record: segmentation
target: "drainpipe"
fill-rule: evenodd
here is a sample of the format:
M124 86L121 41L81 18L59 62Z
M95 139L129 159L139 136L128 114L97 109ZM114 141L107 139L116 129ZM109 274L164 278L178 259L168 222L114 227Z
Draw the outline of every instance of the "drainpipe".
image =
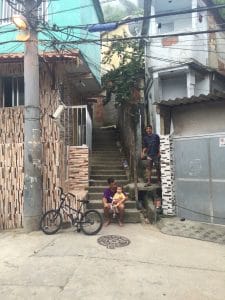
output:
M142 39L139 44L140 46L145 48L144 54L145 52L145 74L148 74L149 72L149 59L151 58L147 58L148 51L150 48L150 40L149 37L147 42L145 39ZM141 34L142 37L148 36L150 31L150 29L151 19L146 18L143 22ZM152 109L152 105L149 105L148 92L148 86L145 86L145 97L145 103L147 103L147 112L146 116L147 120L144 120L146 126L146 122L149 123L150 119L151 119L149 110ZM151 15L152 1L153 0L144 0L144 17L147 17ZM145 77L145 85L149 82L146 79ZM152 74L149 75L152 76Z
M39 223L42 212L42 181L41 168L42 150L41 139L40 116L39 85L39 71L38 48L38 40L36 28L37 24L37 2L32 0L25 0L25 14L27 17L30 27L30 39L25 43L24 62L24 73L25 95L24 120L24 196L23 219L24 230L28 232L39 229ZM34 13L34 8L36 5L35 11Z

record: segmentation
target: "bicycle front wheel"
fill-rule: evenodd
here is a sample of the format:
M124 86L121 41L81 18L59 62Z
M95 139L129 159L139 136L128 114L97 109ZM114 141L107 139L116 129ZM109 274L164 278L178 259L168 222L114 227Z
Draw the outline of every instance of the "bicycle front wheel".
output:
M103 220L101 215L98 211L94 210L89 210L87 211L86 211L80 223L81 229L86 235L93 235L98 233L101 229L103 224Z
M59 211L55 210L49 210L43 215L41 219L40 226L41 229L45 234L50 235L55 233L61 228L62 222L62 216Z

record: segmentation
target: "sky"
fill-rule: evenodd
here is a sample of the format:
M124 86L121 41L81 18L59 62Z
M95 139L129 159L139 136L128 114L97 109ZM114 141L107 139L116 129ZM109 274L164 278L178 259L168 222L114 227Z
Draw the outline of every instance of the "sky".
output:
M100 2L102 5L106 4L115 5L119 4L119 0L100 0ZM135 4L137 4L137 0L129 0ZM107 2L109 3L106 3Z

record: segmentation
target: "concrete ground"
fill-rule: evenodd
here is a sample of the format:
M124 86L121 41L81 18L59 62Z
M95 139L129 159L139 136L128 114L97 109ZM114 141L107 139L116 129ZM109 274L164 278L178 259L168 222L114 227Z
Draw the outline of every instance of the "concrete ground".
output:
M211 224L199 222L183 219L183 220L177 217L171 217L169 218L161 218L161 219L157 224L157 225L161 232L166 234L191 238L218 243L225 244L225 225L221 225Z
M54 299L84 299L124 300L129 299L148 300L161 299L216 300L223 300L225 296L225 245L163 234L154 226L147 224L128 224L121 228L116 223L104 228L97 236L86 236L71 229L63 230L52 236L45 235L41 232L26 234L20 231L0 231L0 298L5 300L12 299L39 299L43 300ZM111 249L101 245L97 242L98 238L107 235L117 235L126 237L131 241L128 246Z

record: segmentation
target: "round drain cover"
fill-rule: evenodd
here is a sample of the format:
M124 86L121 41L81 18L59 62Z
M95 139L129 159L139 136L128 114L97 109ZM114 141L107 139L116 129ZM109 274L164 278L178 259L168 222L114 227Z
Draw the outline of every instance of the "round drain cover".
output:
M130 244L130 240L127 238L123 236L113 235L106 235L101 237L97 240L99 244L105 246L110 249L115 249L117 247L124 247L129 245Z

